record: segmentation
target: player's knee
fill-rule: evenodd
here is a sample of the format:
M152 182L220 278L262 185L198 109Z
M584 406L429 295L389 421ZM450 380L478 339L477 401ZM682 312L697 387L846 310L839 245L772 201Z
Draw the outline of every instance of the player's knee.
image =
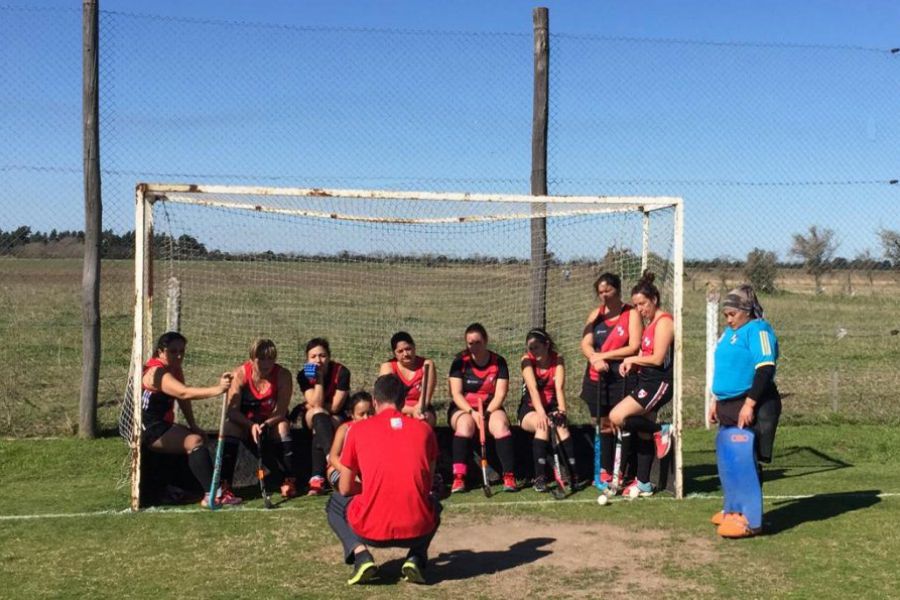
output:
M193 433L186 436L184 442L184 447L186 452L190 453L199 448L203 446L204 442L203 437Z

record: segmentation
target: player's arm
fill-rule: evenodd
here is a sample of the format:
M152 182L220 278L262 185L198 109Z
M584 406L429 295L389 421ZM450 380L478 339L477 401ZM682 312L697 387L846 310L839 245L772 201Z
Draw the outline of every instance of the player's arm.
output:
M361 484L357 479L357 454L355 440L351 430L345 434L344 445L339 459L334 466L340 473L338 485L338 491L345 496L350 496L360 493L362 488Z
M451 397L454 403L458 408L460 410L464 412L469 412L472 410L465 398L463 391L463 385L462 378L452 376L448 378Z
M595 352L593 346L593 324L599 314L599 308L596 308L589 314L583 329L583 335L580 345L580 349L582 353L590 363Z
M227 403L228 408L226 414L228 420L247 429L252 429L254 423L243 414L240 409L240 399L242 386L247 385L244 375L244 370L239 367L234 372L234 376L230 387L227 393L228 396Z
M165 369L157 367L147 371L141 381L148 387L155 390L159 390L179 401L191 401L214 397L226 391L230 386L232 379L232 373L223 373L216 385L205 387L189 387L185 385Z
M277 386L278 392L276 400L276 405L271 416L265 421L264 425L272 425L282 420L286 419L293 391L293 384L290 372L283 368L279 370Z
M329 463L334 469L339 470L340 456L344 445L344 441L349 427L349 423L344 423L339 426L335 432L332 445L327 458Z
M425 395L424 407L431 407L436 386L436 366L432 359L426 359L423 368L427 369L428 377L427 388L423 392Z
M189 428L194 431L202 431L196 422L193 411L192 403L189 401L179 400L177 402L180 410Z
M543 427L546 423L547 417L537 386L536 378L531 360L526 355L521 362L521 370L524 383L533 408L540 418L539 426Z
M555 372L554 383L558 409L562 413L566 413L566 403L564 390L565 386L565 367L564 360L560 355L558 358L558 363Z
M748 392L738 418L738 427L750 426L754 419L754 412L758 401L769 387L774 378L776 369L775 363L776 359L776 341L773 334L764 328L760 328L755 332L751 332L748 340L750 352L755 365L754 375L750 390Z
M389 360L380 364L378 376L392 374L392 368Z
M346 401L349 396L350 382L350 371L345 367L341 367L341 371L338 376L338 380L334 394L331 403L331 414L336 415L341 413L344 409Z

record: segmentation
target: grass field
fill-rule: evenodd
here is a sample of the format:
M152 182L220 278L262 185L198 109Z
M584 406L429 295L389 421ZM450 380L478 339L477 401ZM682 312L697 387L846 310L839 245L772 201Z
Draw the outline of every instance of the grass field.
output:
M432 585L418 588L397 580L400 554L387 550L375 552L384 573L380 584L352 590L344 584L348 571L340 562L340 549L325 522L323 498L298 498L266 512L251 488L245 506L213 513L189 506L127 514L127 491L114 489L125 451L119 439L84 441L75 439L3 440L0 451L0 598L292 597L449 597L502 598L542 595L549 597L598 597L649 594L660 597L884 598L897 596L896 556L900 553L900 538L894 529L900 516L900 432L888 426L788 426L779 430L775 463L770 467L765 485L766 535L745 541L718 540L707 519L719 506L711 432L689 430L685 442L687 488L696 494L680 502L661 497L597 506L590 488L561 503L529 491L500 495L487 502L477 491L446 500L443 525L433 545Z
M417 265L297 263L260 263L251 272L244 263L195 261L178 266L185 285L181 327L190 339L185 369L189 382L204 383L244 359L245 348L253 334L271 335L279 345L284 365L297 369L305 339L323 334L331 338L336 358L351 367L354 387L372 383L379 362L388 357L387 339L396 328L408 328L417 339L421 351L435 359L442 371L461 345L462 328L472 320L483 320L496 341L494 346L515 365L527 327L527 299L520 294L498 295L490 310L460 300L468 281L491 280L497 290L521 289L529 275L522 265L454 265L426 269ZM780 338L782 353L778 382L785 397L786 422L898 422L900 411L892 390L900 388L900 372L896 368L900 337L889 332L900 328L900 304L893 300L900 286L892 273L878 273L871 283L861 275L852 282L859 295L784 293L763 299ZM80 289L81 265L77 259L0 259L0 337L0 435L17 437L73 434L76 428L81 361ZM114 429L127 377L132 328L133 278L131 261L104 261L101 304L103 322L99 414L100 428ZM590 292L591 269L582 266L567 279L551 270L548 321L570 363L567 391L577 421L587 415L577 398L582 366L577 347L583 319L595 302ZM704 284L722 282L722 272L693 272L685 280L685 416L688 426L701 423L704 373ZM163 323L166 269L157 271L155 323ZM807 290L803 273L791 269L779 280L783 288ZM359 323L385 335L363 340ZM265 323L251 324L250 315L267 314ZM208 424L216 421L211 411L199 411ZM840 279L824 284L839 290ZM398 288L399 282L427 282Z

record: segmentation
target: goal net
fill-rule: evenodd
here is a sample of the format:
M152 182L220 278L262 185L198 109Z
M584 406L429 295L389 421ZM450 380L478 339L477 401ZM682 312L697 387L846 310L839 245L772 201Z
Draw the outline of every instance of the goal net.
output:
M463 330L473 321L485 325L490 348L508 360L511 382L506 408L514 421L523 385L518 366L529 328L543 323L567 361L566 398L571 421L587 423L590 415L579 397L585 362L579 348L587 314L598 305L592 282L605 270L622 276L624 297L646 268L654 272L665 309L676 316L676 360L675 399L668 409L680 436L680 382L682 246L682 204L679 198L578 196L567 197L389 191L141 184L136 192L135 323L131 378L119 430L132 449L130 473L134 508L140 503L140 409L131 399L140 396L140 367L151 354L155 339L167 330L179 330L188 340L184 369L188 386L211 385L221 373L245 361L251 340L263 336L277 342L279 363L296 373L305 361L305 344L313 336L330 340L333 358L350 368L352 389L371 388L381 362L390 359L389 337L398 330L408 331L416 341L417 353L435 360L439 377L446 377L454 355L464 348ZM193 403L197 422L213 431L217 426L221 403L212 400ZM439 385L434 398L441 426L449 397L447 385ZM681 495L680 443L676 443L676 494ZM292 406L302 399L296 388Z

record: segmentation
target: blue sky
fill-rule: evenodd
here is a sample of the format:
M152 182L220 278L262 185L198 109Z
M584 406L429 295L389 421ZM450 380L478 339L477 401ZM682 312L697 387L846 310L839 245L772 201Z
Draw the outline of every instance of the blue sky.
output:
M387 186L454 190L528 192L531 4L516 2L174 2L143 3L105 0L102 142L106 227L131 229L130 191L136 180L191 180L278 185ZM900 146L900 119L894 106L900 75L900 58L884 51L900 45L900 3L855 1L548 2L553 40L550 149L551 193L682 195L687 205L687 256L741 256L757 245L786 257L791 234L813 224L834 228L841 243L838 254L851 257L867 249L880 255L874 231L883 226L898 230L897 187L883 182L900 176L895 149ZM9 80L0 93L0 132L9 137L0 152L0 229L27 224L39 229L80 229L80 112L79 1L19 3L15 6L71 8L73 15L0 13L3 69ZM272 24L311 30L223 25L206 21ZM483 37L448 34L420 35L395 31L484 32ZM133 18L123 13L150 13L175 20Z

